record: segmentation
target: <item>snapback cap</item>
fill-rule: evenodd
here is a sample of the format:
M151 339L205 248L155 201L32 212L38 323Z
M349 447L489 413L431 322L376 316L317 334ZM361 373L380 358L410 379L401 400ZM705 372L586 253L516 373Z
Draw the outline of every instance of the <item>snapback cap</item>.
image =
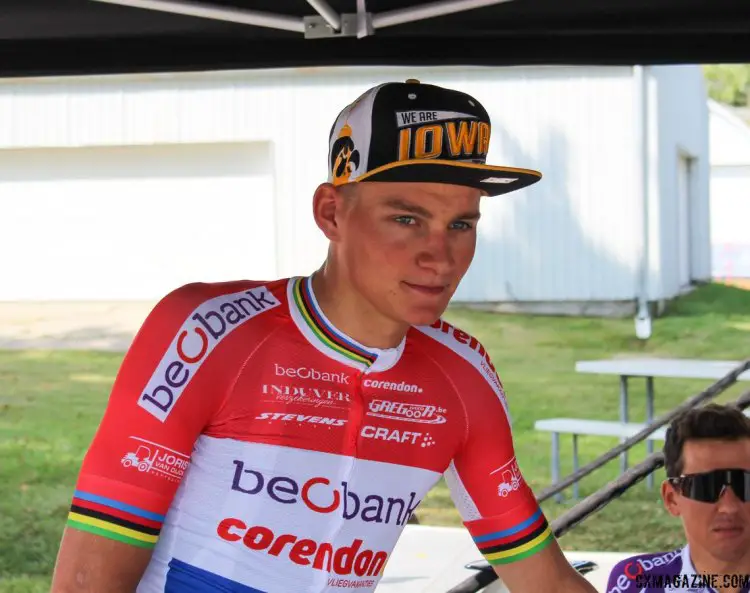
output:
M334 185L366 181L435 182L469 186L483 190L489 195L499 195L525 188L540 180L542 175L534 170L502 166L488 165L486 161L491 136L491 123L487 111L476 99L465 93L409 79L405 82L389 82L369 89L339 114L330 131L328 161L329 172L328 181Z

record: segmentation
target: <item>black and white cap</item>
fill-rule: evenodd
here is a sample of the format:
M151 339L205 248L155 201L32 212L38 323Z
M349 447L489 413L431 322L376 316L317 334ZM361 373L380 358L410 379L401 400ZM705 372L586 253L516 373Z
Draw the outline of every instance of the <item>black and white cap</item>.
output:
M483 190L489 195L500 195L527 187L541 179L541 173L533 170L486 164L492 125L487 111L476 99L464 93L411 79L404 82L384 83L368 90L341 112L332 127L329 139L329 182L335 185L366 181L435 182L469 186Z

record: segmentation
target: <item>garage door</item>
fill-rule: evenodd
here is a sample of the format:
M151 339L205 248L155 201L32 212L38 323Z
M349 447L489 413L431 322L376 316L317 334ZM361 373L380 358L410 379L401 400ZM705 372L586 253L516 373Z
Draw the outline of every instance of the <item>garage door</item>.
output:
M264 143L244 144L174 145L127 147L0 151L0 300L152 300L187 282L274 278L276 274L274 199L269 146Z
M712 275L716 278L750 278L750 235L747 230L750 217L750 166L739 167L713 167L711 173L711 209Z

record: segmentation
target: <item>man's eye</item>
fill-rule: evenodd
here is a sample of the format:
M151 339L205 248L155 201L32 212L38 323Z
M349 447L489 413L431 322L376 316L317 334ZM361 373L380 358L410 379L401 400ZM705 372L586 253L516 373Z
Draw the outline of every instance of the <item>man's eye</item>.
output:
M457 230L469 230L473 228L472 224L465 221L457 221L452 224L457 226L454 226L451 228L457 228Z
M401 224L407 225L416 224L416 220L414 217L410 216L400 216L394 219Z

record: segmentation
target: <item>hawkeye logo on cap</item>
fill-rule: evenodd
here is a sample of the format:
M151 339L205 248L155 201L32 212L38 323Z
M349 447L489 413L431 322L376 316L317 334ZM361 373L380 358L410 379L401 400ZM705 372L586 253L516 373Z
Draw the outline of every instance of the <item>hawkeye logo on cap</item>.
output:
M474 115L450 111L407 111L396 113L399 134L398 155L399 161L440 158L453 160L468 159L481 162L485 161L489 149L490 135L490 125L486 122L478 121Z
M359 152L355 147L352 137L352 131L349 125L345 124L342 128L337 139L334 143L331 153L331 169L334 183L336 184L348 182L351 176L360 164L360 156Z

